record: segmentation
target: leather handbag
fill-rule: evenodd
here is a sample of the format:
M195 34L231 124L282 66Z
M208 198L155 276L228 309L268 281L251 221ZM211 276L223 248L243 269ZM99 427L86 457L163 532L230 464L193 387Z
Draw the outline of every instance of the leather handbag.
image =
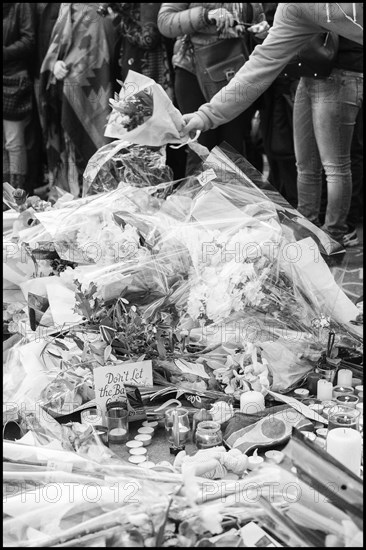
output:
M248 59L249 55L248 49L244 38L233 38L231 39L224 39L214 43L198 47L194 45L194 55L196 66L196 75L202 92L207 102L227 84Z
M320 78L325 78L330 75L334 67L338 49L339 40L338 35L332 32L327 32L315 35L310 41L291 61L282 72L283 75L295 78L305 77Z
M3 119L6 120L16 121L23 120L32 112L33 90L32 82L28 74L24 72L10 76L3 75Z

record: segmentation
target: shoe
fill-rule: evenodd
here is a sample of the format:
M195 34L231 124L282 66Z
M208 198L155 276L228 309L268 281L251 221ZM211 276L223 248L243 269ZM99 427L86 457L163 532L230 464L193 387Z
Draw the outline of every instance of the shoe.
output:
M359 240L358 238L356 229L344 235L342 239L342 243L345 248L353 247L358 245L359 244Z

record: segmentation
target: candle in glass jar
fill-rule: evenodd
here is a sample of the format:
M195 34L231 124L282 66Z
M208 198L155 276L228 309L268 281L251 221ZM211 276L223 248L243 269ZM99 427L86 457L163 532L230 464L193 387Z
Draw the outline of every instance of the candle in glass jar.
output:
M240 397L240 412L246 414L255 414L261 412L265 410L265 403L263 394L257 391L248 391L241 394Z
M331 382L324 379L320 379L317 384L317 399L321 401L325 401L333 399L332 398L333 390L333 386Z
M344 405L348 406L352 408L355 408L359 401L359 398L354 395L341 395L336 398L336 403L340 405Z
M113 428L108 431L108 439L110 443L117 443L124 442L126 438L127 434L127 430L123 428Z
M360 475L362 444L362 439L361 435L358 431L348 428L336 428L330 431L329 430L326 440L326 451L350 470L357 475Z
M354 393L354 388L350 386L335 386L333 389L333 398L335 399L340 396L343 395L350 395Z
M338 386L351 386L352 388L352 371L349 369L342 369L338 371L338 373L337 382Z

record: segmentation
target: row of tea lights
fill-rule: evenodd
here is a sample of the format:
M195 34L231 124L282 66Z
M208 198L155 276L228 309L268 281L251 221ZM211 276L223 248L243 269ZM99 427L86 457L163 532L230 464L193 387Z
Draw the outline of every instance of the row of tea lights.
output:
M342 369L338 371L337 383L334 387L332 381L324 379L319 379L317 382L317 399L322 402L335 400L336 404L349 406L355 408L358 403L363 401L363 385L361 385L361 380L352 376L352 371L348 369ZM309 395L309 390L303 388L299 388L293 392L296 396L304 398Z
M152 462L147 460L147 451L146 447L150 445L154 434L156 429L158 425L158 421L143 421L142 426L136 431L138 432L134 439L126 442L126 446L129 451L129 462L149 468L156 465Z

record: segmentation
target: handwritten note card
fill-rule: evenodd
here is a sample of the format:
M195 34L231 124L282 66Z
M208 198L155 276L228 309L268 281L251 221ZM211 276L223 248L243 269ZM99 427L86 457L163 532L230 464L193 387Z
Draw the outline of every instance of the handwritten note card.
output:
M140 361L142 362L130 363L121 362L113 365L94 368L95 401L97 405L101 410L104 418L106 410L107 403L115 401L128 402L128 397L125 385L134 386L153 386L152 369L152 361Z

